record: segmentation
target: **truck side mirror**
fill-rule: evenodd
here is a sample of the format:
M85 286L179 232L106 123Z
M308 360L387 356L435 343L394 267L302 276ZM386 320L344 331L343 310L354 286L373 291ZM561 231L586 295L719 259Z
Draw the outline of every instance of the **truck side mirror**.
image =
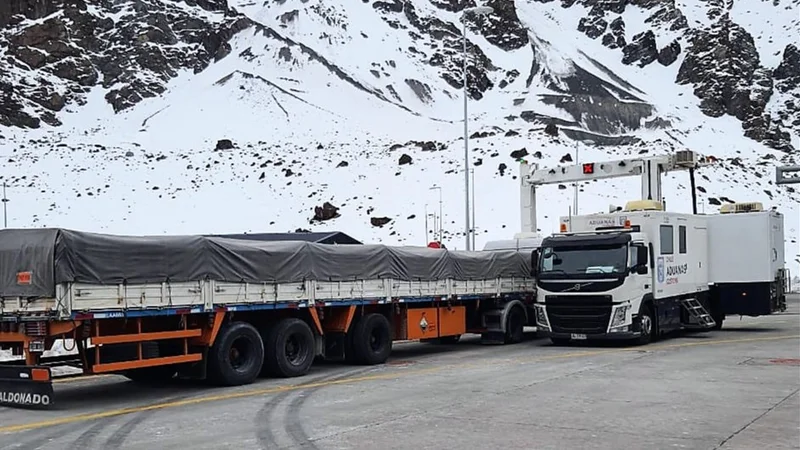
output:
M535 277L539 274L538 273L539 251L540 250L536 249L532 251L531 262L531 274L534 278Z
M638 246L637 249L637 254L636 252L637 257L636 266L642 266L647 267L648 263L648 251L647 247L643 246Z
M648 269L647 265L643 264L641 264L636 266L635 271L636 273L641 275L645 275L648 273Z

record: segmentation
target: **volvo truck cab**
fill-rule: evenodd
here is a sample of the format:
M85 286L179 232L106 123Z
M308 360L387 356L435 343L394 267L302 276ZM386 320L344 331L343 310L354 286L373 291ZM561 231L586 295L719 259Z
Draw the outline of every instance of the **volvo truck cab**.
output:
M665 212L657 201L630 202L623 211L606 215L591 215L562 218L561 229L571 228L577 231L566 231L552 235L544 240L536 257L537 299L535 310L540 333L558 343L574 340L599 339L629 339L645 345L660 334L682 328L711 328L714 324L707 309L709 299L707 249L707 232L704 218L689 214Z

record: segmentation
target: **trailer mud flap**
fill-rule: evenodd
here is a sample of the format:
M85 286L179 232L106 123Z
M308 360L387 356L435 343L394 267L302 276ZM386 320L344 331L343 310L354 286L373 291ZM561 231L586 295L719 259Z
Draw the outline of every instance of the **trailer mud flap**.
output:
M24 366L0 366L0 405L4 406L31 409L48 409L54 405L54 394L51 376L50 367Z

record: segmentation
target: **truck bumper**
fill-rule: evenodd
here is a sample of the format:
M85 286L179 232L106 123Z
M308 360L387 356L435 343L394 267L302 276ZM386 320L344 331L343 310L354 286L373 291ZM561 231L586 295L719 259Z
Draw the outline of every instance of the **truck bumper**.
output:
M54 404L54 395L50 367L14 365L0 365L0 406L34 409L50 409Z
M578 342L583 341L617 341L637 339L641 336L641 332L630 332L632 331L595 334L558 333L557 333L539 328L537 334L539 336L547 338L560 339L566 339Z

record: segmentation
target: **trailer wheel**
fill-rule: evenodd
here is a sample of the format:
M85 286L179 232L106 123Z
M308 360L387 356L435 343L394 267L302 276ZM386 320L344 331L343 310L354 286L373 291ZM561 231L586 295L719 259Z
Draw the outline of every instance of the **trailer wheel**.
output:
M519 307L512 307L508 314L506 321L506 330L504 338L505 344L513 344L521 342L524 337L524 327L526 320L525 311Z
M270 375L287 378L305 375L313 364L315 343L313 332L308 324L302 320L295 318L285 318L266 331L265 346L265 364L261 375Z
M392 346L392 340L390 324L387 318L383 314L373 313L363 317L354 325L352 333L352 341L353 359L357 364L372 365L384 363L388 358L391 352Z
M642 335L635 341L639 345L646 345L650 343L657 334L656 325L653 315L652 309L647 303L643 303L640 308L639 314L640 328Z
M208 350L208 366L209 378L219 384L230 386L242 385L252 383L258 376L264 361L264 344L258 331L251 325L245 322L236 322L225 326L220 330L213 346Z

